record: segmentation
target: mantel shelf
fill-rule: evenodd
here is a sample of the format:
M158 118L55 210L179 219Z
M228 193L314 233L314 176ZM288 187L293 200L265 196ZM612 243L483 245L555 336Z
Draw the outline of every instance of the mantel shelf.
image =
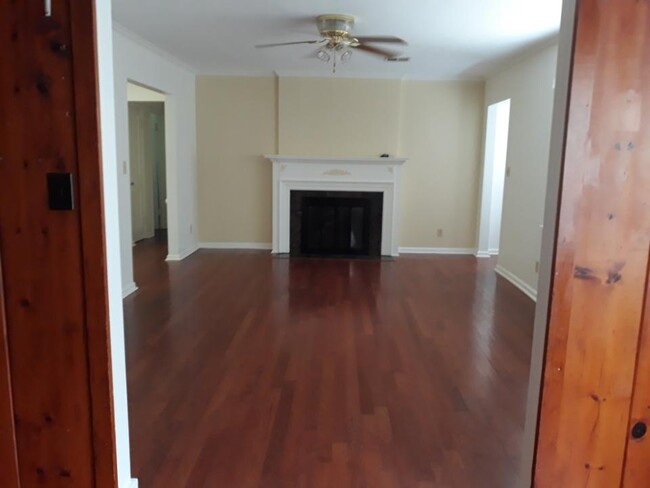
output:
M264 155L265 158L274 163L294 163L335 164L350 164L393 165L402 165L409 159L405 158L385 157L387 158L377 157L324 157L302 156L276 155Z

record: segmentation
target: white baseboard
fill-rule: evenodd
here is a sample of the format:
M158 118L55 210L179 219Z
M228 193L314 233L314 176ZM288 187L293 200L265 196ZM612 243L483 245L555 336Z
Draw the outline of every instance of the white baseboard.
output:
M123 285L123 289L122 292L123 298L125 298L133 293L138 290L138 288L135 282L132 282L126 285Z
M211 249L234 250L267 250L269 251L273 248L271 243L230 242L202 242L198 244L198 248L205 249Z
M186 258L195 252L199 249L199 245L194 245L179 254L170 254L166 257L166 261L180 261Z
M139 480L136 478L132 478L130 481L129 487L127 488L139 488Z
M497 249L490 249L488 250L477 250L474 255L478 258L489 258L494 257L499 255L499 250Z
M510 282L535 302L537 301L537 290L526 283L514 274L499 265L495 266L495 272Z
M475 255L476 250L472 248L438 248L416 247L399 247L399 254L426 254L449 255Z

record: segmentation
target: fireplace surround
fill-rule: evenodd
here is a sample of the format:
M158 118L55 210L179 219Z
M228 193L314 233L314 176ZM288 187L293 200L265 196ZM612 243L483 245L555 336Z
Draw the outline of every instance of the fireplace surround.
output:
M266 158L273 163L272 196L273 253L291 253L291 191L380 193L382 202L380 255L397 257L399 245L399 186L401 167L406 162L406 158L353 158L268 155Z

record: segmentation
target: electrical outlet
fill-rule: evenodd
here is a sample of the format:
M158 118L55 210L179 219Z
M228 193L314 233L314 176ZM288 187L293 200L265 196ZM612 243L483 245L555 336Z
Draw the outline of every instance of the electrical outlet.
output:
M535 263L535 272L538 273L539 273L540 267L540 263L541 262L537 261Z
M443 237L443 229L437 229L437 237Z

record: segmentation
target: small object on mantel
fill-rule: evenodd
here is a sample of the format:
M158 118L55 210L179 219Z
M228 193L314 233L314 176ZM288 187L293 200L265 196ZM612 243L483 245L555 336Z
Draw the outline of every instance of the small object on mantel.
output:
M379 157L384 158L389 158L390 156L389 154L385 153L384 153Z

